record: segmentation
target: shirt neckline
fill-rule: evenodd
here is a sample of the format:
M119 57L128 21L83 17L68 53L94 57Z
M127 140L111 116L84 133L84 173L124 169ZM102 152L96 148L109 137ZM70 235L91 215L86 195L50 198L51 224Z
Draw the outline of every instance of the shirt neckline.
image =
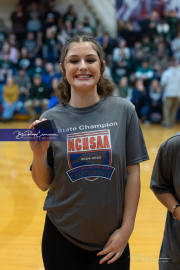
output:
M66 103L66 110L71 111L75 113L85 113L93 111L99 108L102 104L104 100L104 98L101 98L99 101L94 104L87 107L83 107L79 108L80 107L74 107L72 106L68 103Z

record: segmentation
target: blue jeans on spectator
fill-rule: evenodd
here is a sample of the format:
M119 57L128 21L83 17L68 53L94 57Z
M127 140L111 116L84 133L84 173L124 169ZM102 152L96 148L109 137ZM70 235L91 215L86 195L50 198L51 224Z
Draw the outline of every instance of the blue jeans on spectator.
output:
M4 110L2 116L4 118L8 119L12 119L13 115L18 103L18 101L15 102L11 104L13 105L8 106L7 102L3 102L3 106Z

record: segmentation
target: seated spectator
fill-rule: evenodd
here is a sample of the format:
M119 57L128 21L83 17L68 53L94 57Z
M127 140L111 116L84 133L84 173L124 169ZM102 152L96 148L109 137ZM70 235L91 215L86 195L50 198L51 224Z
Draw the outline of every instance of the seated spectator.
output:
M2 46L2 51L1 49L2 54L9 54L9 59L13 64L17 64L18 63L19 55L19 51L15 46L11 46L8 41L4 41L3 45Z
M150 65L153 69L154 70L161 73L158 75L161 76L162 72L167 68L168 64L168 58L165 54L164 56L164 51L160 50L158 50L155 55L151 57L150 61Z
M174 39L176 34L179 21L178 14L176 10L171 10L169 11L165 14L167 23L169 24L170 28L170 39Z
M13 72L12 67L13 69L13 64L9 59L9 55L8 53L4 53L2 56L2 60L0 60L0 83L3 83L1 84L5 83L6 79L6 78L8 75L12 75Z
M31 117L30 122L34 121L37 117L36 113L35 108L40 107L42 108L42 114L46 109L47 111L47 108L49 101L47 97L48 95L48 90L46 86L42 82L41 75L39 74L35 74L33 77L33 83L29 90L29 98L26 102L25 100L24 106L28 112Z
M112 58L113 49L114 47L113 40L112 40L107 32L104 32L102 36L99 40L100 43L103 48L103 49L105 53L106 59L110 56Z
M60 13L55 9L56 7L56 6L55 2L49 2L49 4L48 13L47 11L45 16L47 19L47 17L49 13L53 14L54 18L54 21L57 26L58 24L58 23L61 17Z
M72 30L73 35L76 36L76 35L79 36L83 36L84 34L83 27L84 27L82 22L77 22L75 27L76 28Z
M31 61L29 57L27 48L23 47L22 49L21 47L20 58L18 64L18 68L20 69L24 69L28 71L30 70L31 66Z
M54 63L57 59L58 55L58 51L56 43L57 43L57 41L56 36L55 38L56 33L53 28L48 28L47 30L45 42L43 44L42 50L43 60L44 58L47 62L51 62Z
M14 78L15 83L19 86L19 91L20 93L19 100L23 102L26 100L28 95L29 89L31 85L30 77L27 75L26 70L22 69L20 69L19 68L18 73Z
M6 83L3 89L3 108L4 108L2 116L2 121L6 122L12 119L13 115L18 103L19 93L19 87L17 84L16 85L12 76L8 76L6 82Z
M162 16L160 21L157 25L156 28L158 36L159 35L163 35L165 37L169 34L170 28L169 24L167 23L164 17L165 16Z
M42 30L43 38L43 43L46 37L47 29L51 28L55 30L53 31L57 31L57 25L55 21L55 17L53 13L47 13L45 21L43 24Z
M11 15L12 27L13 31L16 35L21 45L25 36L26 30L26 24L27 20L25 12L24 12L21 4L17 4L16 7L16 11L14 11Z
M54 67L52 63L46 63L45 68L46 72L43 74L42 75L42 82L49 88L51 88L51 83L53 79L53 78L57 78L60 82L61 78L61 76L55 72Z
M2 47L2 45L5 39L7 39L8 35L6 31L4 30L3 25L1 22L0 20L0 51Z
M37 34L40 30L41 32L42 24L39 18L37 17L39 16L38 12L34 11L30 13L30 18L27 23L27 31L29 32L33 32Z
M27 10L28 20L31 19L31 13L36 12L37 16L38 14L38 19L42 19L42 15L39 9L39 7L37 3L38 2L33 1L35 2L31 2L30 5Z
M136 56L137 51L142 50L142 43L138 41L134 43L134 47L132 48L131 49L131 57L135 58Z
M124 39L126 40L127 46L128 47L132 48L136 40L138 40L142 37L141 36L138 32L135 32L133 23L130 21L128 21L124 23L124 28L120 31L119 36L120 36Z
M14 33L10 33L8 37L8 41L10 45L10 46L15 47L19 49L19 43L15 34Z
M143 81L142 79L138 79L135 84L135 86L132 91L132 100L131 100L135 107L137 114L139 118L142 118L143 114L142 116L142 109L145 105L146 101L146 90L144 86Z
M152 79L153 79L154 73L152 69L152 68L149 67L149 63L145 60L143 60L142 63L143 64L139 67L138 68L136 72L136 78L141 79L144 81L144 85L147 87L148 87Z
M113 60L114 62L118 62L121 57L121 53L123 52L123 54L127 60L128 59L130 58L130 50L127 46L126 48L126 41L125 39L121 39L119 42L119 46L115 48L114 47L113 54Z
M53 78L52 81L52 85L49 92L49 100L48 109L50 109L59 104L59 100L56 95L56 91L58 87L59 82L58 78Z
M83 32L86 34L84 35L94 36L96 34L95 30L91 25L89 19L90 18L86 16L85 18L84 16L83 27Z
M180 59L180 30L177 34L177 37L174 39L173 40L171 44L171 49L173 53L173 57L177 59Z
M156 32L156 27L159 21L159 15L157 11L152 11L149 17L149 19L143 20L141 20L140 24L142 28L142 32L149 36L152 39Z
M62 30L62 36L63 34L66 38L66 40L69 35L70 37L74 35L73 34L74 30L72 26L72 22L70 20L66 20L64 24L64 28Z
M133 90L129 87L128 82L128 78L124 76L123 78L122 76L119 82L118 88L119 92L119 96L123 98L127 98L129 100L131 99L132 91Z
M38 74L43 75L41 74L45 73L45 69L43 65L43 60L40 58L36 58L35 61L35 66L36 67L32 68L30 75L32 79L34 75L34 74Z
M129 75L130 65L130 59L126 59L124 51L121 51L120 55L119 56L118 61L113 63L112 71L113 75L113 80L114 78L115 83L118 83L120 78L123 76L127 76Z
M153 79L147 93L147 100L148 110L145 123L147 124L150 123L160 123L162 119L162 93L161 88L158 81L159 80Z
M141 66L144 59L144 54L142 50L140 49L136 51L135 58L134 56L131 60L131 70L134 74L136 72L137 68Z
M153 46L151 41L150 40L149 36L144 36L142 40L142 48L144 53L147 54L152 52Z
M73 5L69 5L67 11L63 17L63 22L66 23L64 22L68 20L71 21L72 25L72 29L73 28L75 27L75 23L77 19L77 16L74 10L74 9Z
M23 47L24 45L25 49L26 47L28 51L28 55L30 59L35 58L35 57L38 53L40 48L37 42L37 38L36 40L34 33L33 32L29 32L27 35L27 37L24 41Z

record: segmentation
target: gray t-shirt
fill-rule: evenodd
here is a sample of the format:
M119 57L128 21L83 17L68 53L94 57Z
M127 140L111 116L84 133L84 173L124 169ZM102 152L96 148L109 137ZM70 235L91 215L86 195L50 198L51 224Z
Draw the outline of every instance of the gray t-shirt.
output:
M180 141L180 133L177 133L161 145L161 146L157 155L153 170L150 187L155 194L160 194L169 193L173 194L179 204L180 202ZM180 269L180 221L172 217L172 213L168 210L167 213L166 221L163 240L160 253L159 268L161 270L175 270Z
M64 135L65 140L59 141L52 141L48 151L48 162L54 172L54 178L45 201L44 208L52 222L64 236L67 239L78 246L88 250L96 251L102 249L111 234L117 229L121 227L123 216L125 193L126 180L127 176L126 167L143 161L148 160L148 156L141 128L133 105L127 100L117 97L107 97L106 99L102 99L94 105L83 108L78 108L72 107L68 103L66 107L59 105L43 113L40 119L45 118L54 120L59 132Z

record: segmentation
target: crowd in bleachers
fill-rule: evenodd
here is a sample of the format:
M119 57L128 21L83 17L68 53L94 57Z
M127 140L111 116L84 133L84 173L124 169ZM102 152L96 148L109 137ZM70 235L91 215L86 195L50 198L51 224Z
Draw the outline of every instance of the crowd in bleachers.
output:
M9 32L0 19L0 112L2 121L7 121L12 119L14 113L29 113L31 122L38 114L49 108L54 106L60 102L55 95L55 90L58 84L61 80L61 75L59 65L59 60L61 49L67 38L77 35L89 35L95 37L101 44L105 52L106 67L104 75L115 82L117 86L115 95L119 95L130 100L135 106L138 116L147 123L161 123L164 113L163 102L165 98L165 93L164 88L168 85L170 78L173 84L178 84L180 71L179 67L180 51L180 22L177 12L172 10L161 16L154 10L147 18L136 21L128 21L118 20L118 33L117 38L112 39L108 33L104 30L100 33L91 24L87 15L83 21L79 21L78 16L73 5L69 6L65 14L61 14L61 10L56 10L55 2L49 1L47 5L39 4L35 1L25 6L21 4L17 4L15 10L10 17L12 28ZM167 126L172 126L171 119L169 122L163 123ZM177 76L177 80L173 80L175 72ZM180 90L180 85L174 87ZM176 106L176 114L179 104L179 102ZM169 113L166 109L165 115Z

